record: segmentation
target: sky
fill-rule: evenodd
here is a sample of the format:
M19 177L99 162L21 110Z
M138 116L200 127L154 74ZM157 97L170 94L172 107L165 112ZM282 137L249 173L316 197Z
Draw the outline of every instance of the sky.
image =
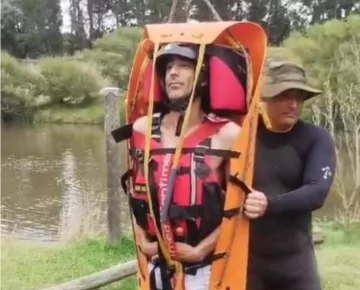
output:
M61 30L62 33L70 32L71 25L71 21L69 12L70 4L70 0L60 0L60 5L62 13L63 23ZM115 24L115 19L112 17L106 17L104 21L105 22L105 26L114 26ZM85 20L88 16L86 12L87 12L86 1L82 1L82 8L84 15ZM87 32L88 28L86 25L85 23L85 28Z
M61 0L60 4L62 12L63 21L62 30L61 28L62 33L69 32L70 32L70 16L69 14L70 0Z

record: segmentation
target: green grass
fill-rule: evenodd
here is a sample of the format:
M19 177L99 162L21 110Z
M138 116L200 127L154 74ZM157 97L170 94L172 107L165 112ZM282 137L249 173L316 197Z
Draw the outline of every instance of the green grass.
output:
M8 290L37 289L64 282L83 276L132 259L134 252L133 242L130 238L124 237L118 246L114 247L109 245L104 238L89 238L62 245L52 245L9 240L3 240L1 248L2 252L1 262L2 266L2 290ZM325 236L325 243L316 249L321 276L323 283L323 290L360 290L360 224L344 228L343 226L334 223L321 226ZM127 290L136 289L135 278L129 278L121 282L115 283L101 289L110 290L120 289Z
M317 251L318 262L323 284L323 290L355 290L360 289L360 277L359 273L360 265L360 224L354 224L344 228L344 227L335 223L330 224L326 224L323 228L325 235L325 243Z
M360 289L360 277L359 273L360 265L360 242L357 246L353 245L347 245L332 247L327 246L318 251L318 257L319 267L322 279L323 289L326 290L355 290Z
M123 238L119 245L115 247L109 245L104 238L90 238L92 239L81 240L64 245L52 245L40 243L8 240L2 240L1 250L1 267L2 285L1 289L5 290L38 289L65 282L109 267L132 259L134 254L133 241L129 238ZM124 282L112 284L112 285L101 289L133 289L133 277Z

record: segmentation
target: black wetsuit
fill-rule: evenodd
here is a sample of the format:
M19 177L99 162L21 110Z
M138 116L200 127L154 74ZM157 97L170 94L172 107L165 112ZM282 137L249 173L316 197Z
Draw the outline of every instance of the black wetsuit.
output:
M267 195L269 203L266 213L263 217L250 222L250 248L247 290L321 290L320 281L312 241L311 212L319 208L323 205L333 181L335 170L335 145L330 135L325 129L300 121L288 133L275 133L266 129L261 119L258 131L254 181L253 187Z

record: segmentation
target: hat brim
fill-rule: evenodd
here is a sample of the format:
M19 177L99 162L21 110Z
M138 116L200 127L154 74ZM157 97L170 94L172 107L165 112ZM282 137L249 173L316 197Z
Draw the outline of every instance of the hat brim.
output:
M291 89L298 89L306 92L307 93L305 97L306 100L311 98L317 95L322 93L322 91L311 87L309 85L297 82L285 82L287 83L269 84L263 84L261 91L261 97L265 99L267 99L275 97L285 91Z

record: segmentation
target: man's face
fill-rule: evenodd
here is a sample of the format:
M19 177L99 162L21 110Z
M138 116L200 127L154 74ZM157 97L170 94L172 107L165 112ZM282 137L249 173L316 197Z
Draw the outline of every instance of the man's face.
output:
M304 91L296 89L292 89L285 91L272 98L267 100L267 112L271 122L275 128L280 129L286 129L291 127L299 120L302 110L304 101L305 93Z
M166 67L165 82L165 89L168 96L170 100L174 100L188 96L191 93L193 85L195 70L195 65L191 61L185 60L177 57L173 57L169 59Z

